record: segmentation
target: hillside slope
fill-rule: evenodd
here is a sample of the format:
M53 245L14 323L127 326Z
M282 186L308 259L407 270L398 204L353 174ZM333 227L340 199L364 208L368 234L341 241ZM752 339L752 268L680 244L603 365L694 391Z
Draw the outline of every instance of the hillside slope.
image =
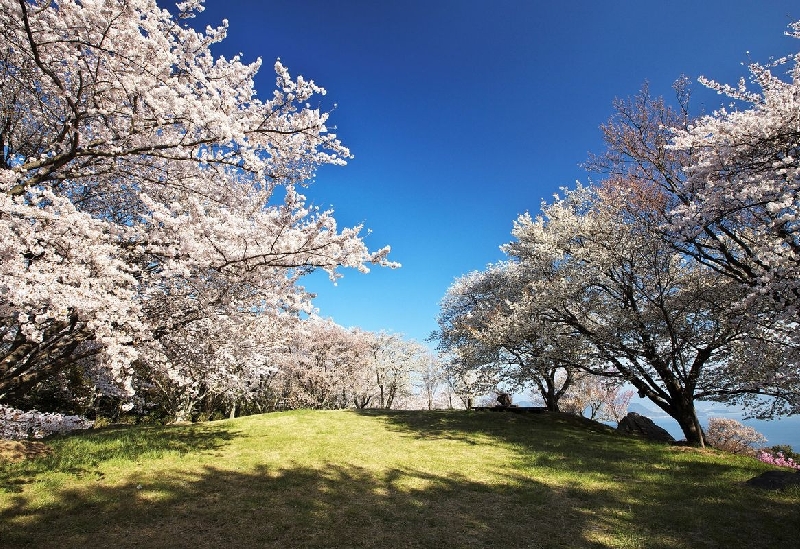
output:
M798 546L797 531L787 525L800 524L800 490L764 491L743 484L769 467L755 460L699 450L653 444L621 436L606 428L565 415L468 412L297 411L194 425L106 429L47 440L52 452L35 459L0 462L0 547L183 547L197 549L216 547L346 548L537 547L729 547Z

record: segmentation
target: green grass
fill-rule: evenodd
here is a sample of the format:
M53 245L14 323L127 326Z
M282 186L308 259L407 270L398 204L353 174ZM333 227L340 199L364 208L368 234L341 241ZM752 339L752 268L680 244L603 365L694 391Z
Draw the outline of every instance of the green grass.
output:
M751 488L743 482L770 467L748 458L655 444L629 438L563 415L478 412L327 412L299 411L193 425L107 429L47 440L53 451L49 456L20 462L0 462L0 548L183 547L197 549L216 547L345 548L463 548L616 547L673 548L799 547L800 490L793 488L775 492Z

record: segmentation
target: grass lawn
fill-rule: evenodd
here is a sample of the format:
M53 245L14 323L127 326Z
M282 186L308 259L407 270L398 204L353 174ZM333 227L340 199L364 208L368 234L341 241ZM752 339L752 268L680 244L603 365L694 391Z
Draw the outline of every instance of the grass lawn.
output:
M711 451L644 443L564 415L475 412L296 411L194 425L112 428L46 440L51 451L22 461L0 460L0 547L63 548L328 548L483 548L608 547L677 548L800 547L800 488L766 492L743 483L770 467L755 460Z

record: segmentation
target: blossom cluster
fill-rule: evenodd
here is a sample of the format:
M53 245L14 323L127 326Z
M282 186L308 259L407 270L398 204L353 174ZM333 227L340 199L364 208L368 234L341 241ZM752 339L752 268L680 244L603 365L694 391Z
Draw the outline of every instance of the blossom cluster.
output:
M760 450L757 455L757 459L762 462L773 465L783 467L787 467L800 470L800 464L791 458L786 458L782 452L778 452L773 454L764 450Z
M80 429L89 429L93 427L94 422L83 417L56 413L45 413L34 410L28 411L23 411L6 406L0 404L0 438L16 440L36 438L41 438L53 434L61 434Z

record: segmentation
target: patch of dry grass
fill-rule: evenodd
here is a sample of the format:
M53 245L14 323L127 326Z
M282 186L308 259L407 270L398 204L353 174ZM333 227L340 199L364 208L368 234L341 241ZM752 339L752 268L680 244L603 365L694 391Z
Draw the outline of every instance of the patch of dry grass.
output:
M35 459L49 455L53 450L43 442L23 440L24 441L8 440L4 440L0 439L0 461L8 461L15 462L27 459Z

